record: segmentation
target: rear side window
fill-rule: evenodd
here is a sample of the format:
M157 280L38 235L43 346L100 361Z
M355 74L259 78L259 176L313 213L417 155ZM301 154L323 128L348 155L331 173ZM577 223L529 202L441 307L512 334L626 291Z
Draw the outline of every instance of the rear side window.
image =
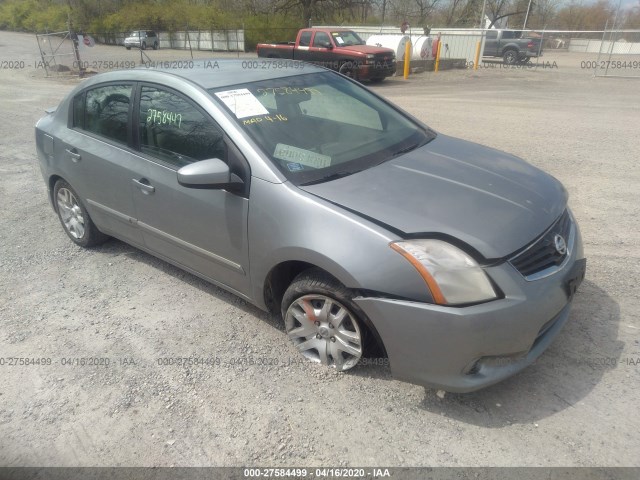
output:
M486 34L486 39L497 39L497 32L495 31L488 31Z
M222 131L210 117L206 116L189 101L183 97L162 88L143 86L141 91L139 121L141 151L158 159L174 168L178 168L195 161L216 158L226 161L226 148Z
M299 46L310 46L311 40L312 32L308 31L304 31L306 32L301 33L300 37Z
M86 92L86 99L84 111L83 128L88 131L120 143L127 144L128 137L127 132L132 85L110 85L92 89ZM74 98L74 108L76 106Z

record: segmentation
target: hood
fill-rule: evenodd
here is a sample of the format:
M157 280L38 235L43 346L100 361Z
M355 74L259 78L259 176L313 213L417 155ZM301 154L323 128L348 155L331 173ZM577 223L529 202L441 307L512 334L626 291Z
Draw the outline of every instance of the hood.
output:
M365 54L387 54L390 56L395 54L394 50L388 48L366 45L359 45L341 46L337 45L336 48L343 50L351 51L360 53Z
M301 187L305 191L390 227L404 235L416 234L452 236L472 247L487 259L503 258L528 244L547 229L565 210L568 195L558 180L516 157L484 146L439 134L434 140L420 148L377 166L333 181Z

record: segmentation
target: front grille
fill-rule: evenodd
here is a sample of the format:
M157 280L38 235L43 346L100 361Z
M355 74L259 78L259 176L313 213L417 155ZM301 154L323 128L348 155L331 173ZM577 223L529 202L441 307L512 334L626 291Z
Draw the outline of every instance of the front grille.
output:
M381 54L379 53L374 55L374 61L379 67L390 66L391 66L394 60L393 55L392 53L383 53Z
M568 210L565 210L563 214L547 232L522 252L510 259L510 263L527 279L547 271L558 267L563 264L570 252L572 245L572 221ZM559 234L566 246L564 254L559 251L556 244L556 239Z

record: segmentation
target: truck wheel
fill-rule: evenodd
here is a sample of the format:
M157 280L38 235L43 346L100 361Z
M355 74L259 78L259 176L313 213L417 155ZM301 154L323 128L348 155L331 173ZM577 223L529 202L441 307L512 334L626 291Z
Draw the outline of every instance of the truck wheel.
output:
M378 77L376 78L371 78L370 81L372 83L382 83L385 79L385 77Z
M344 62L340 67L338 71L342 74L348 77L355 79L355 72L354 68L353 63L349 61L350 62Z
M503 57L504 64L508 65L512 65L516 63L518 60L518 55L517 51L513 50L509 50L505 51Z

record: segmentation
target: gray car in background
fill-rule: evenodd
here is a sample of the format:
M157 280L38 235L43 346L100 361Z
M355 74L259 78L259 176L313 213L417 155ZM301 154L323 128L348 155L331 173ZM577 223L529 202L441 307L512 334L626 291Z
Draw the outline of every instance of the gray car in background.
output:
M322 68L293 61L196 61L194 70L141 69L100 74L82 83L36 124L36 146L48 195L67 235L79 246L92 247L114 236L211 282L264 309L281 314L289 338L305 358L344 371L373 356L386 355L395 379L463 393L496 383L532 363L551 343L568 319L572 297L584 276L586 267L578 226L567 204L567 192L557 180L515 156L438 133L358 83Z

